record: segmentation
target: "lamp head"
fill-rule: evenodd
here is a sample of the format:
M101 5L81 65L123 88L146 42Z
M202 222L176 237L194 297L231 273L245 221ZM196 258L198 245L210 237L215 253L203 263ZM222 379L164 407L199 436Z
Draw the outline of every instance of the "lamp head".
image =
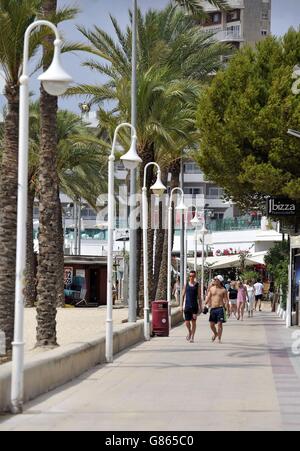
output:
M197 214L196 212L194 217L190 222L191 224L195 226L199 225L200 222L198 218Z
M184 203L182 197L180 203L176 206L175 210L184 212L185 211L187 210L187 206Z
M135 134L132 138L132 140L131 145L129 151L125 154L121 156L121 161L122 159L125 168L129 170L132 170L137 168L140 163L142 163L142 160L137 153L136 148L136 146L137 138Z
M64 94L73 80L71 76L63 69L60 58L61 52L61 40L55 40L54 43L55 48L52 62L49 68L42 74L38 78L42 83L44 88L47 93L53 96L58 96Z
M208 234L209 233L205 226L205 224L203 224L202 229L200 231L201 234L204 235Z
M151 186L151 189L156 196L161 196L166 190L167 189L163 183L162 184L161 178L161 174L160 170L158 170L157 179L154 185Z

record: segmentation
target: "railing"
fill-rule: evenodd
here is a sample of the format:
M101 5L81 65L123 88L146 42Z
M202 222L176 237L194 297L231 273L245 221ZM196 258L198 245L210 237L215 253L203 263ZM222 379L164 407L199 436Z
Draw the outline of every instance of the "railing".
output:
M239 25L235 26L231 26L224 28L221 27L217 28L204 29L205 32L210 33L214 33L214 38L217 40L222 42L227 41L241 41L244 39Z
M207 227L210 232L227 231L238 231L250 229L261 229L261 219L239 219L235 218L237 219L233 219L213 220L207 224Z
M252 229L252 230L261 228L261 219L250 220L252 219L224 219L222 220L213 220L207 221L206 228L210 233L214 232L235 231L240 231ZM177 237L180 233L180 230L178 229L174 232ZM192 226L189 229L189 233L194 233Z
M261 219L235 219L229 219L211 220L207 221L206 227L210 232L233 231L240 231L250 229L261 229ZM89 229L81 232L81 240L90 240L107 241L107 230ZM66 240L74 240L74 231L67 231ZM175 232L176 236L181 232L178 228ZM37 231L34 231L34 239L37 239ZM188 229L193 230L192 226Z
M216 34L216 39L220 41L239 41L243 40L243 35L242 37L241 31L239 26L235 27L230 27Z

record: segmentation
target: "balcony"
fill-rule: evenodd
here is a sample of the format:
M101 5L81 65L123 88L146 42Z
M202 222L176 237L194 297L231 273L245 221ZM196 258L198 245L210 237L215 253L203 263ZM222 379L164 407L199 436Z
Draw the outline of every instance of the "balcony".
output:
M240 25L236 25L232 26L229 26L225 28L221 27L211 28L207 29L203 29L205 32L210 33L214 33L213 37L218 41L223 42L243 42L244 38L241 32L241 28Z
M202 173L185 173L184 176L184 182L187 183L203 183L205 180L204 174Z
M241 35L241 34L229 32L225 31L226 32L222 32L219 36L219 33L217 39L221 42L243 42L244 40L244 39Z
M231 26L233 27L228 27L225 29L216 33L215 37L218 41L223 42L240 42L244 41L244 39L241 32L240 26Z

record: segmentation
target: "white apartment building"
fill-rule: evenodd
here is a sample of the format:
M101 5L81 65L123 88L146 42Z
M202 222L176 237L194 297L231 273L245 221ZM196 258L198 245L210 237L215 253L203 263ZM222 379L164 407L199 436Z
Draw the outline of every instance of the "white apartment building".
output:
M202 2L207 15L201 22L200 26L206 31L215 33L216 39L238 49L247 44L253 46L271 33L271 0L227 0L231 10L223 11L205 1ZM216 221L225 220L240 215L234 206L227 202L223 201L223 190L205 178L205 174L200 169L195 162L191 161L185 164L184 174L184 189L185 193L195 196L203 195L204 199L203 203L208 209L212 211L211 219Z
M229 43L238 48L246 44L253 46L258 42L263 39L271 33L271 0L227 0L231 10L222 11L205 1L202 2L205 10L208 14L206 19L201 22L201 26L208 31L216 32L216 37L219 41Z

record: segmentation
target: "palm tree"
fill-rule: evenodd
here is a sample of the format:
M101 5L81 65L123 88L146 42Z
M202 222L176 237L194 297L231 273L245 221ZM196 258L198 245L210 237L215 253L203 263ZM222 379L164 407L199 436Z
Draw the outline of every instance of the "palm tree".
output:
M211 35L203 32L200 28L195 26L194 20L170 5L162 11L149 11L144 18L139 10L138 15L138 94L137 98L138 118L137 128L138 134L138 150L143 162L140 173L143 174L144 165L155 159L158 151L171 154L178 148L178 143L183 141L185 146L192 144L195 127L195 110L201 84L208 81L208 74L220 67L220 55L224 54L224 46L213 41ZM92 59L86 62L85 66L105 74L108 78L108 83L99 86L83 85L70 90L70 94L79 94L90 95L92 103L100 105L105 101L113 101L112 116L119 121L130 120L131 51L131 30L128 26L126 33L122 32L116 20L111 18L119 42L117 43L103 30L97 27L93 31L89 31L81 27L80 30L91 43L91 53L102 60ZM152 274L153 250L153 232L149 232L148 255L149 274ZM142 279L140 279L140 307L143 303ZM149 170L147 185L149 188L153 180L153 175ZM154 290L154 281L150 277L149 288ZM138 236L138 252L140 248ZM107 64L101 62L105 59Z
M26 29L34 20L39 11L40 5L40 0L0 0L0 27L1 31L0 52L0 64L5 76L5 95L7 103L4 130L4 140L1 164L0 185L0 330L5 331L7 351L11 350L13 336L14 301L15 279L16 228L17 176L18 132L19 108L19 71L22 63L24 36ZM30 55L34 54L40 43L38 32L31 38Z
M40 144L39 167L39 209L40 213L39 248L37 298L37 346L53 347L57 346L56 333L56 319L57 293L63 293L63 279L61 275L61 271L63 256L63 242L55 240L57 229L61 237L62 232L60 213L58 206L59 192L56 160L57 144L57 98L48 94L41 85L40 94ZM42 0L41 6L42 12L41 16L54 22L65 20L72 18L77 10L67 9L57 12L57 0ZM46 35L43 44L43 66L45 71L51 60L54 39L53 35Z
M94 208L96 209L97 199L106 184L106 168L103 168L103 150L105 155L106 143L98 140L82 122L80 118L76 115L67 111L59 111L57 116L58 138L57 170L58 174L59 189L57 195L57 231L56 242L59 243L58 250L59 254L57 264L57 305L60 307L64 306L64 235L62 231L63 226L62 221L62 208L59 193L61 191L68 195L74 200L83 198Z
M204 11L200 1L198 0L173 0L176 5L181 7L191 14L195 16L203 15ZM225 9L228 5L227 0L207 0L209 4L213 5L221 9Z
M0 62L1 68L5 75L5 95L7 102L4 132L4 146L2 155L0 185L0 319L0 329L6 333L6 348L10 351L13 334L15 263L16 244L16 220L17 176L18 129L19 111L19 76L23 55L24 36L27 28L41 13L42 0L0 0L0 21L1 37L0 48ZM45 36L45 28L32 34L30 41L30 56L34 55ZM66 8L50 18L54 23L72 15L74 11ZM69 50L66 45L65 51Z
M105 190L106 182L106 168L103 162L106 144L98 139L82 122L80 117L67 111L60 110L57 115L58 141L57 167L59 183L59 189L73 198L82 197L94 208L96 208L96 201L99 194ZM33 247L33 211L34 199L38 194L38 180L40 137L40 110L39 101L30 105L30 153L29 176L28 214L27 237L26 293L26 306L33 307L36 301L35 272L35 267ZM56 230L56 241L62 243L62 249L64 245L64 239L61 227ZM57 209L59 217L58 221L62 222L61 205L59 200ZM64 260L62 255L62 263L60 279L63 279L63 264ZM64 297L62 292L62 299L57 302L61 307L64 303Z

